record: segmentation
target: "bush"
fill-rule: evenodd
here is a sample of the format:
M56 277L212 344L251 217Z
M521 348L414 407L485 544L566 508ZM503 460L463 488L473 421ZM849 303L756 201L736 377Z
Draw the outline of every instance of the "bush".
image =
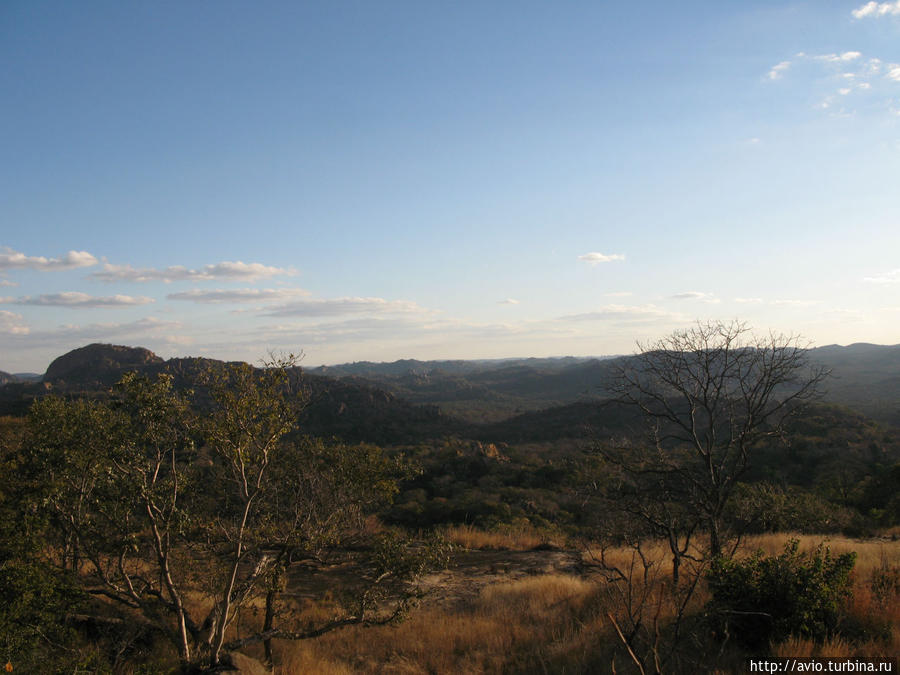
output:
M839 505L834 504L819 496L795 487L784 488L767 482L739 484L727 512L728 518L739 531L752 534L765 532L796 531L807 533L835 533L861 527L859 514Z
M714 560L706 578L713 597L707 609L717 621L720 630L732 636L749 649L761 649L771 641L780 642L793 635L821 642L837 633L840 603L851 594L851 574L857 554L851 553L833 557L828 548L818 547L813 554L799 553L799 541L792 539L780 556L765 557L761 550L746 560L720 559Z

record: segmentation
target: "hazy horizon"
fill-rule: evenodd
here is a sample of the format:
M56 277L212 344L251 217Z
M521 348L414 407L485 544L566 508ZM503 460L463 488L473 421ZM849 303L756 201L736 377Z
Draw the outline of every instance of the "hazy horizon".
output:
M465 358L432 358L424 359L413 357L405 357L387 360L353 359L347 361L323 363L309 363L304 354L298 363L302 368L313 369L323 367L327 368L358 363L389 364L401 361L439 362L454 361L495 362L526 360L530 359L541 360L557 360L570 359L587 360L596 359L600 360L616 358L633 354L635 350L628 352L604 354L554 354L481 358L477 357ZM900 343L894 344L881 344L862 341L860 342L844 344L812 345L812 348L825 348L834 347L845 348L857 345L866 345L889 348L894 347L900 347ZM30 374L44 374L52 361L64 354L58 354L49 361L43 368L28 370L20 369L12 370L4 367L0 363L0 372ZM185 352L162 358L204 358L208 355L191 352ZM258 364L264 359L265 355L256 358L246 359L250 364ZM143 348L141 344L129 344L127 345L114 345L134 348ZM74 349L86 346L82 345Z
M188 354L256 362L270 350L306 353L305 366L367 361L522 358L556 355L622 354L699 320L746 320L756 331L801 334L816 345L900 342L900 193L891 177L900 175L900 1L565 3L432 4L335 2L320 7L287 3L38 3L12 0L0 6L3 165L0 174L0 370L41 373L53 358L93 341L144 346L165 358Z

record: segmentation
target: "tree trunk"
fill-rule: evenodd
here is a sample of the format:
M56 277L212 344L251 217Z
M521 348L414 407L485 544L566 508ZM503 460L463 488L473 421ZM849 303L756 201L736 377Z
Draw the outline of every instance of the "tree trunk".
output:
M716 558L721 556L721 544L719 528L719 519L715 517L711 517L709 521L710 554L711 558Z
M265 614L263 628L265 634L273 628L275 612L275 603L278 592L277 581L267 590L265 604ZM271 638L267 638L264 642L265 659L265 663L270 669L273 665L272 643Z

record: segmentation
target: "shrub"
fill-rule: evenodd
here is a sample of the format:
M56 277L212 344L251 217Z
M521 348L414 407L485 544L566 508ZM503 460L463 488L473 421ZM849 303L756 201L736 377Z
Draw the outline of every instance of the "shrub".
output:
M889 602L893 602L900 593L900 566L896 565L889 565L886 560L882 559L881 565L872 572L872 576L870 582L870 587L878 603L883 607L887 606Z
M793 635L820 642L837 633L840 602L851 594L851 573L856 557L855 552L833 557L828 549L820 546L811 554L799 552L799 541L791 540L781 555L767 557L760 551L745 560L719 558L713 561L706 578L712 595L708 609L722 631L733 636L746 647L759 650L772 641L782 641Z

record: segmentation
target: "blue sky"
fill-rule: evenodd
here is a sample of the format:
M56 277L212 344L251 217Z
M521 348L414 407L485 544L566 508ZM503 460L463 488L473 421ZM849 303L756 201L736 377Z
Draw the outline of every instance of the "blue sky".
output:
M43 371L53 357L92 341L146 346L163 356L199 355L255 361L269 350L304 352L306 365L347 361L622 353L697 320L743 318L757 329L801 333L816 344L900 341L900 1L556 3L288 2L10 2L0 4L0 361L3 371Z

